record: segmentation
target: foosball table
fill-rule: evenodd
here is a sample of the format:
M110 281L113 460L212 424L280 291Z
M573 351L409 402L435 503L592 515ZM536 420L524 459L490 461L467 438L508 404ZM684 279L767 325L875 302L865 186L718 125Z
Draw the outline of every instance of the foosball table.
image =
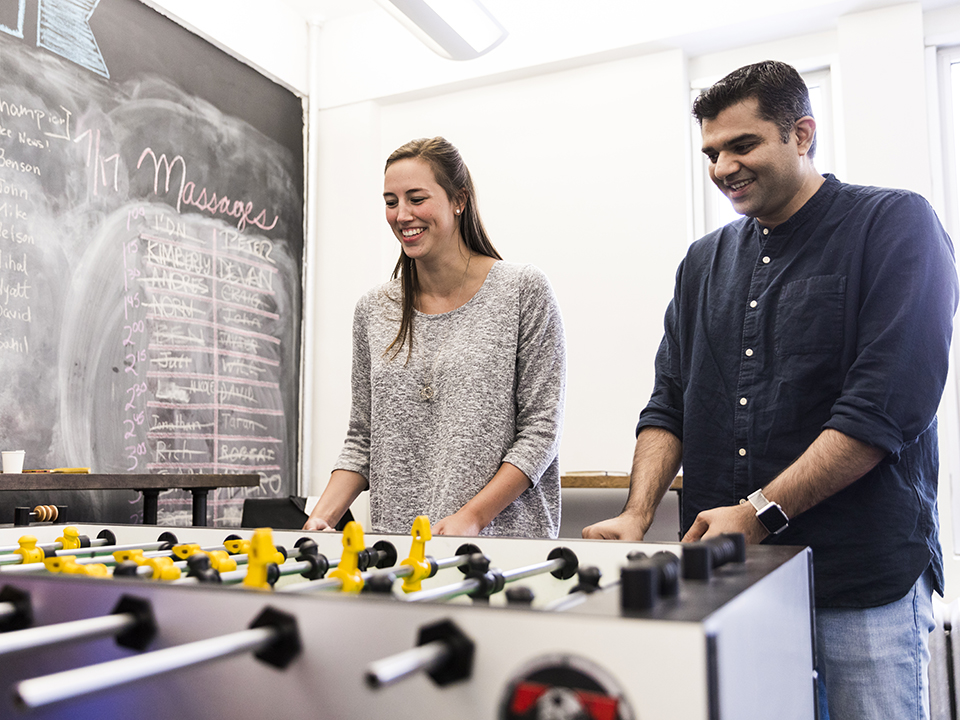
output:
M810 720L815 717L810 549L744 545L738 535L685 545L578 540L431 537L429 521L419 517L408 535L366 535L353 523L343 533L170 527L33 524L25 527L0 527L0 718L184 720L190 718L376 719L423 718L582 720L723 720L768 718Z

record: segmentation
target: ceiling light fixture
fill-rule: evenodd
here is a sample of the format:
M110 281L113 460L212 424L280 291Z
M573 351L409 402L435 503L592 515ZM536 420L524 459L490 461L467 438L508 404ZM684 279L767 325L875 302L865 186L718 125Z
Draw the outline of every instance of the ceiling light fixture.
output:
M500 44L509 34L490 12L477 0L376 0L392 15L431 49L443 57L455 60L469 60L482 56Z

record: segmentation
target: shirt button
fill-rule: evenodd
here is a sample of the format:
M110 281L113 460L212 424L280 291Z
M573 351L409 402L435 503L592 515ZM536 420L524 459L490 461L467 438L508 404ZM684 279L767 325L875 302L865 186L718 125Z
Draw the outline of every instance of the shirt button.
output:
M765 236L769 234L769 228L763 228L763 235L765 235Z
M752 308L756 308L758 304L759 303L755 300L754 300L750 302L750 307Z
M748 400L744 397L741 397L739 401L740 405L743 406L747 405Z
M743 457L746 455L746 451L744 448L740 448L738 451L739 456Z
M768 264L772 261L771 260L769 256L765 256L761 259L764 264Z
M748 357L752 357L753 355L753 351L752 349L748 349L745 351L745 355Z

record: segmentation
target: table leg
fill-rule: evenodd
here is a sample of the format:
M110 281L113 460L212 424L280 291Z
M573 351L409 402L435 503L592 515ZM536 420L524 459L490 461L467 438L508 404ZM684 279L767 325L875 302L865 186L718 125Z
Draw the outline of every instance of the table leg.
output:
M190 488L193 495L192 518L192 524L195 526L207 526L207 498L210 488Z
M158 517L158 497L161 489L147 489L139 491L143 494L144 505L143 518L143 524L147 524L156 525Z

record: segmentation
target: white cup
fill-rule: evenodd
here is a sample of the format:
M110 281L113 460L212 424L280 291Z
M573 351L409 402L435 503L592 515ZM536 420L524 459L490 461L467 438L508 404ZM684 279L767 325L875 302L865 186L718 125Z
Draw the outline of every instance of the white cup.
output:
M0 452L2 456L2 473L22 473L25 453L25 451L20 450L18 451L4 451Z

